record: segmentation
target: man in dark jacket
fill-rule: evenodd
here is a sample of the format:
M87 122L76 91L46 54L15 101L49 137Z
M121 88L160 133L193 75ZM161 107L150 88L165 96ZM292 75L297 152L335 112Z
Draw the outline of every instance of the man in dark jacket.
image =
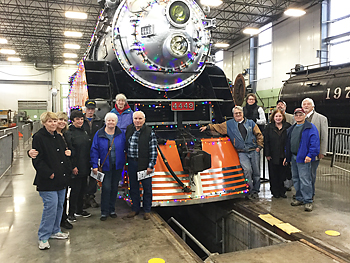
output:
M297 108L294 112L296 123L287 130L286 155L286 159L284 160L284 164L291 162L292 174L293 183L296 191L296 199L292 201L291 205L294 206L305 205L304 209L309 212L313 210L313 201L312 197L313 193L312 186L311 162L314 161L320 150L320 144L318 131L315 125L305 120L306 114L302 108Z
M146 170L148 175L152 173L157 159L157 139L152 129L145 124L145 114L141 111L136 111L133 115L133 123L127 127L126 134L126 143L128 166L128 171L130 186L130 196L132 200L132 211L127 216L128 218L132 218L138 214L140 210L140 181L138 181L137 172ZM146 220L150 219L150 214L152 203L152 177L149 177L142 180L141 181L143 188L143 199L144 219Z
M90 138L90 149L92 144L92 143L94 136L99 129L103 127L104 123L103 119L101 119L95 114L96 108L96 102L93 100L88 100L85 102L86 112L84 115L84 121L83 128L88 134ZM92 207L95 208L99 207L98 203L95 200L95 194L97 190L97 183L95 179L89 176L88 176L87 180L88 180L87 184L86 193L84 197L84 208Z

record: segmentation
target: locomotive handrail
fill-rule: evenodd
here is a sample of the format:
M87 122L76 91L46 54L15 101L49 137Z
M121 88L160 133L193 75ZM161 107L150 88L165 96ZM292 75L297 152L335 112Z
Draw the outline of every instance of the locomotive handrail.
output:
M140 99L128 98L128 101L131 102L155 102L153 103L159 102L163 102L180 101L188 101L203 102L207 101L214 102L212 101L223 102L232 102L233 100L215 99L210 98L204 99Z

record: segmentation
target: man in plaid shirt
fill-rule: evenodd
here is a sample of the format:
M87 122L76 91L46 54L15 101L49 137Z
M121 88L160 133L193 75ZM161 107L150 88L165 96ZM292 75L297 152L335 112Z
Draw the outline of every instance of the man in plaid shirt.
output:
M157 140L155 134L152 129L145 124L145 114L141 111L136 111L133 115L133 124L129 125L126 130L127 155L129 180L130 184L130 196L132 200L132 211L127 216L128 218L132 218L138 214L140 210L140 183L137 177L137 172L147 170L147 174L153 173L157 158ZM146 220L150 219L150 214L152 203L152 177L149 177L142 180L141 181L143 189L143 199L144 219Z

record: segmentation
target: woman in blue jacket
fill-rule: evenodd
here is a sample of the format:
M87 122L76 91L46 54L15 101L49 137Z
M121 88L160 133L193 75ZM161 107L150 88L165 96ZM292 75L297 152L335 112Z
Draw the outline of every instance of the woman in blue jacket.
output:
M116 114L118 117L118 121L117 125L121 131L122 130L125 134L127 126L131 124L133 121L133 112L127 102L126 96L125 95L120 93L121 94L116 95L116 101L115 108L113 108L111 112Z
M98 168L98 163L103 164L102 170L105 175L102 183L101 206L101 215L100 220L104 221L107 219L108 215L113 218L117 217L115 210L115 204L117 196L119 183L125 162L125 156L124 152L125 146L125 134L117 127L118 119L117 115L113 113L107 113L105 117L105 125L95 134L90 153L91 163L94 173L97 174ZM110 148L111 148L110 154L106 157Z

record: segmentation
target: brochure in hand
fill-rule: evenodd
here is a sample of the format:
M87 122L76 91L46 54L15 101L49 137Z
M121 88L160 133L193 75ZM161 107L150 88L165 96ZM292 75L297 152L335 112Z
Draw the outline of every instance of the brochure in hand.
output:
M92 169L91 170L90 176L92 177L98 181L103 182L104 176L105 174L101 172L97 171L97 175L96 173L95 175Z

